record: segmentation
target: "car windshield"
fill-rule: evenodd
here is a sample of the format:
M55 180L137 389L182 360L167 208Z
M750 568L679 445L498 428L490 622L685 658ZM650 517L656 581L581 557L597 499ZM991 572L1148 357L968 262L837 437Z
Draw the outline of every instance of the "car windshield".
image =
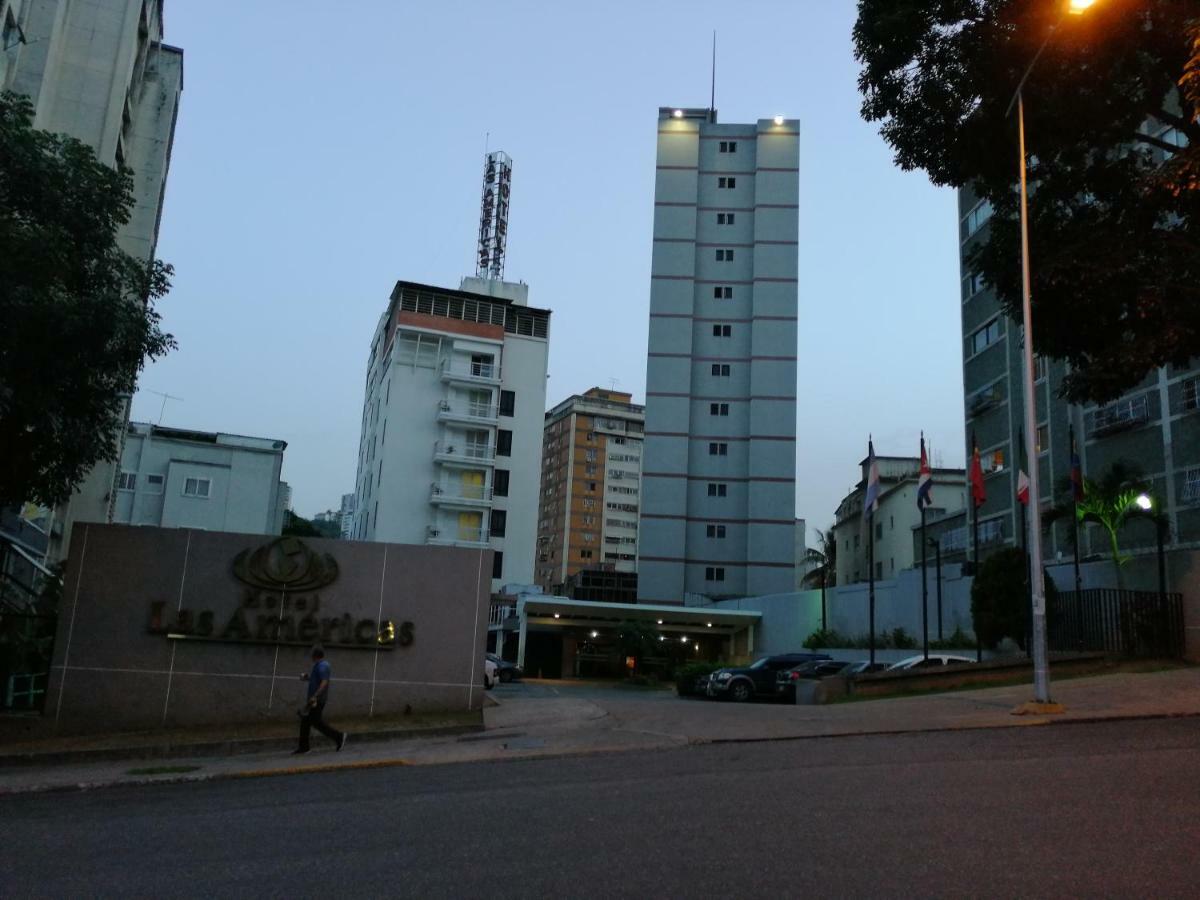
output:
M762 657L754 662L749 668L755 670L766 668L768 662L771 657Z

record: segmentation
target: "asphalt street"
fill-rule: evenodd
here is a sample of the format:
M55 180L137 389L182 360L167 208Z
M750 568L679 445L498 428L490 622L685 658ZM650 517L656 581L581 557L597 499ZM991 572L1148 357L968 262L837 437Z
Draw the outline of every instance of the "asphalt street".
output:
M418 767L10 797L0 801L5 833L0 852L0 882L5 896L396 896L431 897L832 895L837 896L1196 896L1200 877L1200 720L1194 718L961 732L708 745L652 752Z

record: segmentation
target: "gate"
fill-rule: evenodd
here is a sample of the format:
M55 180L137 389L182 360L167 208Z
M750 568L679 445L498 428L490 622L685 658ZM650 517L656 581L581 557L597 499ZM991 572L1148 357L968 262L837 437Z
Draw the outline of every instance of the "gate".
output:
M1084 651L1118 653L1130 656L1171 658L1183 656L1184 646L1183 604L1181 594L1111 589L1090 589L1077 592L1061 592L1049 606L1047 619L1049 648L1054 651Z

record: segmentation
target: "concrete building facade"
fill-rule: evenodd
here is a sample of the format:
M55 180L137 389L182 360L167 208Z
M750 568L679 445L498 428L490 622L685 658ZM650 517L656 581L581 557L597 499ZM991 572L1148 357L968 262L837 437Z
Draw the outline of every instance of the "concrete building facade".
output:
M717 597L784 592L793 588L795 557L795 474L799 122L778 117L749 124L719 124L713 109L659 109L647 373L646 435L639 551L639 602L681 603L687 593Z
M506 583L533 584L550 312L527 306L528 287L523 284L464 279L464 291L399 281L373 338L367 369L352 538L359 540L492 549L491 587L497 591Z
M546 594L559 593L571 578L585 569L632 573L637 571L636 557L645 407L632 403L631 394L592 388L583 394L569 397L545 414L536 582Z
M1098 478L1114 461L1133 463L1148 479L1170 527L1166 546L1173 550L1200 548L1200 357L1184 368L1170 366L1148 372L1142 382L1112 403L1071 405L1060 396L1066 363L1035 356L1035 390L1039 479L1043 514L1054 503L1069 503L1070 492L1061 482L1070 473L1070 428L1074 430L1084 476ZM1019 545L1022 508L1015 498L1017 472L1023 452L1021 441L1024 405L1022 331L1020 323L1005 317L994 291L970 266L971 249L988 238L991 206L967 187L958 192L963 350L964 414L967 440L966 459L971 459L970 435L976 434L985 473L986 501L980 510L981 556L986 557L992 549ZM1156 549L1156 527L1150 520L1131 520L1119 535L1122 552L1153 553ZM1046 532L1042 551L1047 564L1074 558L1070 521L1061 521ZM1082 558L1109 554L1107 534L1097 526L1080 526ZM1149 124L1147 128L1169 143L1187 142L1176 129Z
M90 146L100 162L112 166L124 164L133 171L135 204L117 239L122 249L140 259L152 260L156 247L180 96L183 86L183 50L163 44L163 1L155 0L0 0L0 89L28 95L35 108L34 127L69 135ZM77 487L73 497L55 513L48 555L56 559L65 558L71 527L75 521L105 522L113 520L119 465L115 462L100 462ZM122 415L127 423L128 401Z
M170 528L186 528L253 534L281 534L285 508L285 485L280 478L286 442L282 440L186 430L131 422L124 444L114 503L113 523Z
M921 557L913 536L913 526L919 526L921 517L916 500L920 461L917 457L876 456L880 477L879 509L874 516L875 542L874 550L875 578L879 580L896 578L900 572L920 564ZM869 580L869 553L867 523L863 517L863 506L866 490L867 462L865 458L860 464L862 477L858 484L840 503L835 516L834 535L837 542L836 581L837 585L848 585ZM933 479L932 497L933 503L926 511L927 532L930 537L935 536L929 525L962 511L966 504L966 483L964 469L935 468L930 471Z

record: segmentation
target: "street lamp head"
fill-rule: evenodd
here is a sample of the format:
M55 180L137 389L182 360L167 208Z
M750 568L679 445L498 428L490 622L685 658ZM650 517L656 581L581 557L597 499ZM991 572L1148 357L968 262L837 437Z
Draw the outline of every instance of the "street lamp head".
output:
M1068 12L1073 15L1081 15L1094 4L1097 0L1068 0Z
M1137 507L1144 511L1148 511L1152 509L1153 503L1151 499L1148 495L1143 493L1136 497L1134 502Z

